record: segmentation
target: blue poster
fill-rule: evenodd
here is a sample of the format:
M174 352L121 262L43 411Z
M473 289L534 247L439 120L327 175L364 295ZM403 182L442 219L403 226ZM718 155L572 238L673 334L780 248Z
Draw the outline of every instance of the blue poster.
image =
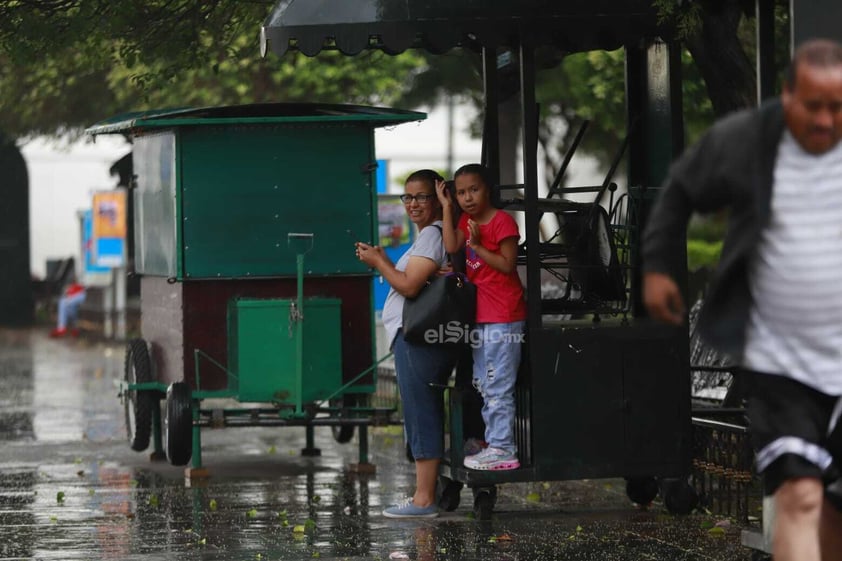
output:
M379 194L384 194L388 192L388 161L384 159L378 159L375 178L376 184L376 192Z
M93 229L92 210L88 209L83 212L83 227L82 242L84 269L85 275L107 273L111 270L109 267L97 265L94 260L94 254L93 239L92 235Z

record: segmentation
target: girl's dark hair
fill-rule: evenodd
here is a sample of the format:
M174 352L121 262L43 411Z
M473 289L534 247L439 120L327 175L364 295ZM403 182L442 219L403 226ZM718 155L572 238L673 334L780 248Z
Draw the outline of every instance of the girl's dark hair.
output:
M457 169L454 175L454 179L465 174L475 174L479 176L487 188L491 189L493 183L490 172L484 165L475 163L464 165Z
M412 181L419 181L428 185L431 189L435 190L436 181L443 181L444 179L440 174L433 170L429 169L421 169L410 174L407 178L405 183L408 183Z

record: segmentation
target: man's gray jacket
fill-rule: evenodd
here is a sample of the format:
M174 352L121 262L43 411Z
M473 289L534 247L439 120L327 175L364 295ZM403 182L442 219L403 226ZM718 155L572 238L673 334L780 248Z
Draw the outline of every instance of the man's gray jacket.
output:
M746 328L752 304L748 276L753 253L769 220L774 169L779 144L785 125L781 104L777 99L758 108L737 112L718 122L671 167L662 192L647 221L643 237L642 258L643 271L668 273L675 278L684 250L686 228L692 212L708 213L729 208L728 227L719 264L699 318L698 328L704 340L718 350L738 360L742 357Z

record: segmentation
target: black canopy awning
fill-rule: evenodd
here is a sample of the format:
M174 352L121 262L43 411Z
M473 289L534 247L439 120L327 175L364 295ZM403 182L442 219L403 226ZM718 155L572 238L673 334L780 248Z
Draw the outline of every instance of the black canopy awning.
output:
M528 45L554 45L567 52L620 48L626 42L657 35L657 19L651 0L280 0L261 28L261 49L264 54L269 50L281 56L289 50L297 50L310 57L326 49L353 55L365 49L381 49L390 54L397 54L409 48L421 48L437 53L459 46L475 48Z

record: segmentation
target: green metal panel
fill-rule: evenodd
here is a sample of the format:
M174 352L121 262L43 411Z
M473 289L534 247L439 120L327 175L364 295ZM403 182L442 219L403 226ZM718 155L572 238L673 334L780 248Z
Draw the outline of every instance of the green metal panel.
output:
M177 209L177 195L176 136L172 130L135 137L133 151L133 164L136 177L136 187L133 191L135 215L135 270L139 273L158 276L175 277L178 272L178 239L176 223Z
M373 239L373 145L371 128L365 124L210 126L180 129L182 173L184 278L248 277L296 275L296 255L287 245L287 233L314 233L314 247L306 256L306 274L363 274L369 272L354 256L353 241Z
M236 299L229 302L229 368L238 378L237 394L240 402L260 402L279 401L285 403L299 402L298 388L301 387L300 402L306 403L325 398L342 386L340 299L314 298L303 300L303 346L302 377L300 381L296 378L296 344L294 327L290 326L290 307L294 300L280 299Z

